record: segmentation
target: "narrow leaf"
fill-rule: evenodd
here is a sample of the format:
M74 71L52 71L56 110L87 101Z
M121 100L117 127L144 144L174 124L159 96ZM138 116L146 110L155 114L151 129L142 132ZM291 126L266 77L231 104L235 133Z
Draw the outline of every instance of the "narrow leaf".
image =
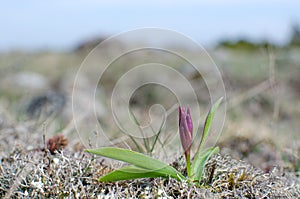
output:
M207 161L211 156L219 152L219 147L211 147L213 148L209 148L202 153L199 153L197 157L195 157L195 158L192 165L192 176L193 180L197 180L197 181L201 180L204 168Z
M147 152L149 151L149 142L147 138L145 136L143 132L143 129L139 126L141 126L133 111L131 110L133 109L129 109L129 114L130 112L131 117L133 117L135 123L138 127L142 137L143 138L144 146L145 147ZM141 152L140 150L139 152Z
M87 152L98 155L129 163L138 167L149 170L154 172L158 171L178 180L184 179L184 177L182 174L172 167L163 162L140 153L125 149L118 148L104 147L105 148L94 149L90 149L84 150Z
M100 182L113 182L123 180L130 180L140 178L150 178L163 177L167 178L168 176L168 175L164 173L159 171L160 170L153 171L146 169L141 168L131 165L127 166L126 166L119 169L111 172L104 176L103 176L100 178L99 179Z
M221 97L211 108L206 118L203 130L202 135L199 146L198 147L196 154L194 158L198 158L197 157L201 151L207 138L211 125L212 122L216 111L220 104L223 99L223 97Z
M158 139L160 143L162 144L160 140L159 140L159 137L162 131L162 129L165 123L166 119L164 118L157 133L155 133L154 137L155 135L155 137L154 141L150 150L151 154L152 153L156 144L156 143Z

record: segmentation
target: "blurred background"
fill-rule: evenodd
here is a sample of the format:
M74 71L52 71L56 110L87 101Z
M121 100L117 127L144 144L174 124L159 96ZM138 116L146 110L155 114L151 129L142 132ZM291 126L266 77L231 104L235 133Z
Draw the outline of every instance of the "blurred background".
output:
M223 1L219 0L205 1L154 1L149 2L115 0L107 2L94 0L62 1L39 1L31 0L22 2L13 0L2 2L0 9L0 125L1 153L8 153L17 144L28 148L43 144L41 133L46 130L48 135L61 133L70 138L69 148L78 150L82 147L72 120L72 92L75 76L80 66L90 51L102 41L116 34L134 29L146 27L154 27L170 29L190 37L204 47L221 71L227 94L227 115L222 134L218 141L223 153L249 161L253 164L267 170L274 164L283 164L295 170L300 168L299 154L300 148L300 77L300 3L296 1L241 1L233 0ZM96 108L97 118L112 137L116 144L128 143L125 138L118 136L116 127L112 125L112 118L107 115L109 105L107 101L117 80L128 68L122 66L135 64L135 56L122 60L109 69L98 84ZM97 82L99 77L94 75L96 67L79 76L79 95L76 106L87 112L83 117L84 123L78 129L88 132L93 131L93 137L101 134L93 120L89 120L89 114L94 115L93 110L86 110L86 105L94 103L87 93L94 88L93 82ZM175 98L161 88L143 88L136 91L130 101L132 108L143 110L138 112L141 124L149 119L145 111L153 104L159 103L167 105ZM186 67L179 61L170 56L165 58L164 62L178 70L194 85L198 85L201 92L197 93L198 100L203 111L200 121L204 121L210 103L208 93L200 74ZM106 47L108 53L124 48L127 42L148 42L137 37L135 41L118 42ZM164 43L188 51L183 44L172 41L162 41L157 38L148 38L153 42ZM169 132L177 131L176 110L173 115L174 120L164 131ZM151 53L146 52L138 57L151 60ZM165 141L171 135L166 133Z

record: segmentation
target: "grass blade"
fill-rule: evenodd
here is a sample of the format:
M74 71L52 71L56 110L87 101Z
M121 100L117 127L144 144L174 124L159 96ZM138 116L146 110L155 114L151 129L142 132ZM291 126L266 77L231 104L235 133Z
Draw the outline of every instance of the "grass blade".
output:
M155 137L154 141L150 150L150 153L152 153L157 142L158 139L159 141L159 137L162 131L162 129L164 125L166 120L164 119L166 118L164 118L157 133L155 133Z
M164 173L169 176L178 180L184 179L184 177L182 174L172 167L163 162L140 153L125 149L119 148L103 147L105 148L94 149L90 149L84 150L87 152L98 155L110 158L121 161L126 162L141 168L149 170L154 172L157 171Z
M141 147L137 142L135 138L129 134L128 135L129 137L137 148L138 151L142 153L144 151Z
M99 179L100 182L113 182L123 180L130 180L140 178L150 178L163 177L167 178L168 176L168 175L164 173L159 171L160 170L153 171L146 169L145 169L131 165L129 166L122 167L122 168L111 172L104 176L100 178Z
M129 112L131 117L133 118L135 123L138 127L142 137L144 144L145 147L147 152L149 152L149 144L148 140L145 136L143 132L143 129L139 126L141 126L138 120L132 110L129 108Z
M138 151L142 153L144 151L141 147L137 142L135 138L129 134L128 135L129 137L133 142L137 148ZM119 120L114 111L113 114L116 120L117 120L117 124L121 126L122 129L124 129L123 125L122 124Z

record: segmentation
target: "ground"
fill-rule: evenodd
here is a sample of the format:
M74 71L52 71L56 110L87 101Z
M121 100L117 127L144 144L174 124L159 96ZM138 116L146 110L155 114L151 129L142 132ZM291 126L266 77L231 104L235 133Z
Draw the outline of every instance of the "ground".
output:
M127 65L140 63L131 57L116 62L99 81L93 67L78 76L77 98L73 107L77 107L82 118L77 118L78 124L73 122L72 105L72 93L75 76L86 55L86 51L66 52L62 53L46 52L29 53L23 52L1 53L0 59L0 198L33 198L37 197L84 198L165 198L279 198L300 198L300 192L300 146L299 129L300 105L299 101L300 93L300 60L298 47L289 49L259 49L255 51L240 51L224 49L212 49L210 55L221 71L226 90L227 114L222 133L215 144L216 138L209 140L208 145L213 143L220 147L220 153L209 160L206 167L204 176L199 187L170 179L143 179L110 183L99 183L97 179L102 175L119 166L117 163L85 153L83 148L104 146L108 139L116 146L136 148L131 140L117 129L108 113L108 99L116 82L127 69ZM148 118L143 111L153 104L159 103L172 110L168 105L176 99L164 89L153 87L143 87L132 95L131 104L136 115ZM199 122L203 122L209 107L208 91L203 86L203 79L191 69L182 67L182 62L166 56L164 61L182 73L196 88L200 106ZM162 142L169 142L168 138L177 132L177 111L170 113L170 121L166 121L166 125L162 134ZM162 160L173 165L184 173L185 164L179 152L168 159L162 156ZM93 119L94 111L87 105L92 103L88 93L95 87L93 82L97 82L96 120ZM166 151L181 148L177 135L171 145L159 145ZM151 60L155 53L150 52L142 58ZM55 152L56 145L51 144L50 139L55 141L59 150ZM53 137L57 134L63 135L64 140ZM104 125L100 131L96 122ZM103 130L108 135L107 139L103 137ZM191 109L195 106L192 102ZM195 121L197 116L193 115Z

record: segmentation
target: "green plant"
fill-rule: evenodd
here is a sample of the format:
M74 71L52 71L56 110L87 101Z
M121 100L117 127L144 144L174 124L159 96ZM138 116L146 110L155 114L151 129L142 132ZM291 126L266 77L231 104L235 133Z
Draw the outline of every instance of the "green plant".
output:
M142 128L139 128L140 133L142 137L143 143L143 147L138 141L138 140L129 134L129 138L133 141L134 144L137 148L140 153L146 153L146 154L151 156L156 145L158 142L162 147L163 145L163 144L159 137L162 131L162 129L166 121L166 120L164 117L163 120L157 132L152 128L153 134L153 136L149 137L145 136ZM133 120L137 126L140 126L140 124L138 120L135 115L131 109L129 109L130 116L134 119Z
M140 178L170 177L180 181L200 182L204 168L204 167L208 159L214 154L218 153L219 149L218 147L213 147L203 150L204 144L207 138L214 115L223 98L220 98L211 108L206 118L202 134L201 140L192 162L190 156L190 150L192 144L193 126L189 108L185 111L183 107L179 107L179 128L181 143L185 154L188 176L186 177L174 168L163 162L140 153L125 149L108 147L105 147L97 149L87 149L84 151L94 154L106 157L125 162L131 164L111 172L106 175L101 177L98 181L107 182Z
M139 131L140 135L142 138L136 138L133 136L129 134L127 134L127 135L132 142L136 148L137 151L141 153L146 154L150 156L152 156L154 150L157 144L159 144L163 147L165 141L160 140L160 138L159 137L163 130L163 127L166 121L166 118L164 117L160 126L159 129L158 128L156 132L152 127L152 131L153 135L151 136L145 136L144 132L142 128L140 128L141 125L134 113L132 109L129 108L129 112L130 116L135 124L139 127ZM122 122L118 121L118 124L121 125L121 123ZM142 143L139 141L142 140ZM114 115L116 115L115 112Z

